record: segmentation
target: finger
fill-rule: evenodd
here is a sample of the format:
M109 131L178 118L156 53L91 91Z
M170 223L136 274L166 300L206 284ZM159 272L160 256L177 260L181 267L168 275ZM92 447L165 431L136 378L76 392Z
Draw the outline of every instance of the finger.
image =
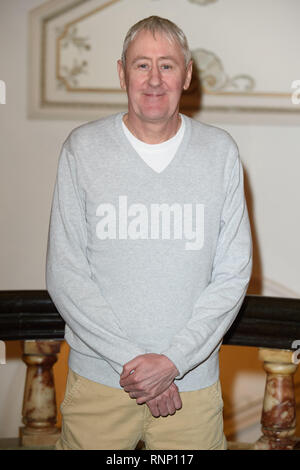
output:
M123 381L127 379L130 379L135 372L135 369L132 368L131 370L129 369L124 369L120 377L120 382L121 380Z
M167 404L168 414L171 415L175 414L176 410L174 403L172 398L169 398L167 401L166 406Z
M176 411L175 405L173 399L174 391L173 393L172 387L168 387L170 388L164 393L165 397L166 403L167 408L170 415L174 414Z
M123 387L126 392L142 392L142 390L138 383L133 383L131 384L124 384Z
M163 391L157 387L153 386L153 382L147 378L143 378L141 374L137 373L136 375L132 373L132 379L129 377L123 380L120 380L120 384L124 389L125 391L130 392L135 392L139 393L139 397L143 396L147 402L148 401L160 395Z
M161 416L165 417L168 416L169 413L165 397L164 396L161 396L157 397L157 402L159 411Z
M135 380L130 383L126 383L131 379L125 379L125 381L122 381L122 386L126 392L134 392L139 393L139 396L141 396L141 394L146 395L150 395L148 392L147 385L145 381L139 381L137 376L137 378ZM151 399L155 397L152 397L148 396L148 399Z
M145 403L153 398L150 396L151 397L143 395L139 397L136 400L137 404L141 404Z
M131 375L135 373L135 369L128 370L130 371L128 373L126 368L125 370L121 375L122 378L130 377Z
M120 376L120 385L123 386L132 384L136 383L137 379L136 372L136 366L134 370L133 368L129 373L125 372L125 374Z
M139 399L143 396L143 393L142 392L134 391L133 392L129 392L129 396L132 398Z
M140 388L139 390L141 393L140 397L137 399L137 403L140 404L141 404L156 398L160 395L160 392L158 392L154 390L149 389L145 389L145 387L140 386Z
M126 363L123 367L123 369L121 375L122 378L127 377L128 377L137 366L139 361L138 362L138 358L134 358L134 359Z
M179 393L177 389L173 394L173 402L176 409L177 410L181 409L182 407L182 401Z
M147 405L151 413L154 417L159 417L160 415L156 400L157 399L154 399L147 402Z

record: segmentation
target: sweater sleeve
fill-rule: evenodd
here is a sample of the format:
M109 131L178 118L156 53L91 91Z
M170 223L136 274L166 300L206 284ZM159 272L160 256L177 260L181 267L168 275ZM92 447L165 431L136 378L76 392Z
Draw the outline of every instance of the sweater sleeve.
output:
M93 280L86 253L87 247L87 233L83 199L80 194L76 176L76 169L73 155L68 151L64 144L60 154L51 210L46 261L46 284L48 292L62 317L72 332L76 336L97 355L106 360L116 372L121 373L123 365L137 356L146 353L130 341L122 329L114 312L103 296L98 286Z
M178 378L182 378L187 372L207 359L221 343L224 335L230 327L239 311L246 293L251 275L252 265L252 240L247 208L244 195L243 169L237 149L237 156L231 174L222 211L220 231L212 269L211 281L197 299L194 305L192 314L184 329L174 336L168 349L161 352L174 362L179 372Z

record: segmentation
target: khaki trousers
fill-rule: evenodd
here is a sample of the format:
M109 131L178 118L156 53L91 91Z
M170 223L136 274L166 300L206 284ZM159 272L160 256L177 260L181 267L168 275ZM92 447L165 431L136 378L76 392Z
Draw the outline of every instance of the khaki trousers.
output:
M141 439L145 443L146 450L183 450L187 449L216 450L225 450L227 445L223 430L223 403L220 385L219 381L208 387L197 391L180 392L183 407L171 416L154 418L146 404L138 405L124 390L113 388L88 380L69 369L65 396L61 405L62 421L62 429L61 436L55 446L56 450L98 450L102 449L125 450L133 450Z

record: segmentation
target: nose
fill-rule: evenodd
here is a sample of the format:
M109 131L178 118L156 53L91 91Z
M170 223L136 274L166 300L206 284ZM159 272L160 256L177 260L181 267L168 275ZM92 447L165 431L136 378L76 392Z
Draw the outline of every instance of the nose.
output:
M161 83L161 72L158 66L157 65L153 65L149 73L149 85L155 87L160 85Z

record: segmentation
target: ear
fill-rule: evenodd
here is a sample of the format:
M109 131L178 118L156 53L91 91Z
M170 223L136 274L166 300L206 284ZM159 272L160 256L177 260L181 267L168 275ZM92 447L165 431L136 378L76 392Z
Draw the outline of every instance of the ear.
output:
M192 77L193 63L193 62L191 59L187 67L186 76L184 84L183 89L186 90L189 88Z
M117 61L117 66L119 78L121 88L126 91L126 87L125 72L122 61L120 60Z

